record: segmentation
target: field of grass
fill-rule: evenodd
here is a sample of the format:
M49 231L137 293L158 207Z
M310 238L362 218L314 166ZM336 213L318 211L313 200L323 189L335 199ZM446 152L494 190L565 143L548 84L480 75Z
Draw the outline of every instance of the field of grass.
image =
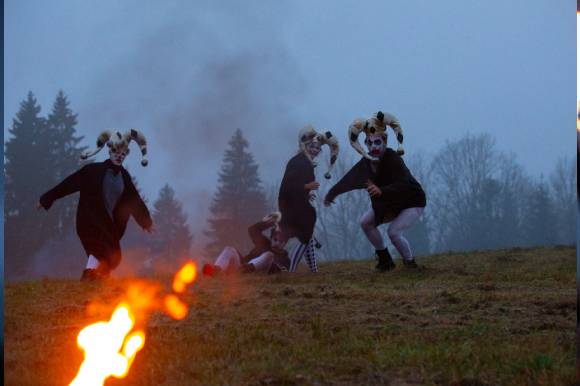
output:
M107 385L424 385L575 385L576 268L574 247L541 249L522 249L429 256L419 259L422 270L412 271L400 268L385 274L373 273L371 261L341 262L321 264L319 274L300 273L269 276L247 275L211 279L200 277L185 297L191 305L190 315L182 321L175 321L162 314L153 314L147 322L147 343L138 355L127 378L109 381ZM5 323L4 380L6 385L66 385L73 379L82 360L82 354L76 346L76 336L84 325L108 318L117 298L126 291L130 279L112 279L105 283L83 283L65 280L48 280L8 284L5 289ZM89 305L96 301L103 306L96 312Z

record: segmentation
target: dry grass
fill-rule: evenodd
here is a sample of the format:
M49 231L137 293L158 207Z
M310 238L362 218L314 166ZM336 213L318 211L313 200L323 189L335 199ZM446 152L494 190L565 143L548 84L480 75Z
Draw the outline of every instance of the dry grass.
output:
M193 310L185 320L178 322L158 313L148 321L146 347L139 353L128 378L107 384L152 385L300 385L304 384L335 385L387 384L394 385L528 385L575 385L575 248L562 247L530 250L512 250L431 256L419 260L425 267L416 273L401 268L386 274L371 273L372 261L324 263L319 274L300 273L271 276L239 276L198 280L188 295ZM5 385L66 385L73 378L83 357L74 342L82 325L109 317L110 309L106 307L91 315L86 312L91 301L112 305L124 292L129 280L115 279L105 284L84 284L74 281L48 280L7 285L5 289Z

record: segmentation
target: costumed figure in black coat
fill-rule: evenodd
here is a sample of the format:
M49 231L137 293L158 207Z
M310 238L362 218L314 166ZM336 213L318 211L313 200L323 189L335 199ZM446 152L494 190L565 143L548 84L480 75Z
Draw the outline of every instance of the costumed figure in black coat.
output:
M417 221L422 214L426 205L426 196L421 186L412 175L401 158L404 153L402 146L403 136L399 122L394 116L380 111L368 120L357 119L349 126L349 140L354 149L363 156L340 181L331 188L325 198L325 205L329 206L338 195L356 189L367 189L371 202L371 207L360 219L361 226L368 239L375 248L378 261L376 269L382 272L392 269L395 265L377 227L384 223L391 222L387 234L402 258L405 266L416 268L417 265L413 257L409 243L403 235L404 231ZM397 152L387 147L387 125L395 131L399 145ZM364 151L357 139L362 131L366 134L365 143L368 149L368 153Z
M279 226L281 216L280 212L275 212L268 215L258 222L248 228L248 234L254 245L253 249L248 254L243 255L235 248L230 246L226 246L217 258L214 264L205 264L201 272L207 276L215 276L223 272L235 272L250 273L254 272L272 274L288 270L290 265L290 261L287 253L284 248L286 240L281 237ZM264 235L263 230L271 229L269 238Z
M117 132L105 131L100 134L97 140L97 149L83 154L81 160L96 155L106 144L109 149L109 159L103 162L89 163L41 196L37 207L49 210L55 200L76 192L81 192L76 217L76 230L88 257L87 265L80 280L93 280L107 277L111 271L118 266L122 258L120 245L120 241L125 231L129 216L133 216L141 227L148 232L152 232L152 220L145 204L136 189L128 172L121 166L129 151L129 143L134 140L139 146L143 157L141 163L145 167L148 162L146 156L147 149L145 137L139 132L133 129L124 134Z
M314 168L316 164L314 160L320 152L322 145L328 145L331 151L329 163L325 178L329 179L331 171L337 159L339 147L336 137L328 130L323 134L317 132L311 125L307 125L299 133L299 151L287 164L280 188L278 199L279 208L282 214L281 228L284 237L289 238L296 237L299 242L291 252L290 272L294 272L303 256L305 255L310 271L317 272L317 266L315 252L316 241L313 235L316 218L316 212L311 203L315 198L314 190L318 189L320 185L315 179Z

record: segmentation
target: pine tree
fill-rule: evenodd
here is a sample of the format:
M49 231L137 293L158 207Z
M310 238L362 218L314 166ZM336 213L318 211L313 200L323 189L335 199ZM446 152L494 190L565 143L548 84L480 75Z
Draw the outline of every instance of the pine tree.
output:
M210 241L206 247L207 252L214 256L225 246L229 245L244 251L252 245L247 235L247 227L262 218L266 214L268 206L258 173L258 166L255 162L253 157L247 150L249 144L243 136L241 129L237 129L229 142L229 148L225 151L221 171L219 175L219 185L210 209L209 229L204 233L209 237Z
M35 205L43 192L50 187L54 179L52 174L54 161L52 156L51 141L46 120L39 116L41 109L31 91L22 103L9 131L12 137L5 143L5 207L4 212L6 224L5 232L6 276L11 277L25 275L30 269L33 255L44 242L51 237L51 229L47 225L48 217L36 212Z
M188 257L190 250L193 237L187 224L187 217L183 211L181 203L176 199L174 190L167 184L160 191L158 199L154 202L153 219L155 233L151 242L151 250L153 258L153 265L162 270L166 266L174 271L176 263Z
M69 101L61 89L57 95L51 112L48 116L48 125L49 133L52 137L51 147L53 151L54 167L54 185L81 167L80 155L87 147L79 147L79 144L84 137L76 135L77 114L73 114L69 106ZM70 233L74 226L75 213L78 199L76 196L70 196L57 201L51 209L51 215L54 219L56 231L60 237Z

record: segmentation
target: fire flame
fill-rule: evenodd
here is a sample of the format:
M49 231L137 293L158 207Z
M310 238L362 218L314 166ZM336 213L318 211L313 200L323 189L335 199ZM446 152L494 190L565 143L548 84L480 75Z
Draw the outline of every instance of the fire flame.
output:
M174 278L173 284L173 288L174 292L179 293L183 293L185 290L187 285L191 284L195 279L197 275L197 270L196 265L192 262L188 262L177 272Z
M113 376L117 378L124 378L127 374L130 366L136 354L144 346L145 334L141 331L137 331L126 337L134 327L135 321L128 305L122 303L116 308L109 322L97 322L86 327L78 334L77 344L85 353L85 359L70 386L77 386L84 385L91 386L103 385L106 378Z
M188 314L188 305L176 295L184 293L188 285L194 282L197 276L197 268L194 262L188 262L175 274L172 285L174 294L165 295L161 304L157 285L147 285L143 283L134 283L130 286L126 296L127 301L120 303L115 310L108 322L98 322L87 326L81 330L77 338L77 344L84 352L84 360L76 376L69 386L102 386L108 377L125 378L131 365L136 355L143 347L145 343L145 333L140 330L133 331L137 314L141 318L145 318L145 314L159 309L163 303L163 309L168 315L177 320L183 320Z
M165 308L168 314L173 318L177 320L181 320L185 318L188 312L188 308L186 304L181 301L177 296L172 294L173 295L167 295L164 300Z
M578 101L577 110L577 127L576 125L577 131L580 131L580 101Z

